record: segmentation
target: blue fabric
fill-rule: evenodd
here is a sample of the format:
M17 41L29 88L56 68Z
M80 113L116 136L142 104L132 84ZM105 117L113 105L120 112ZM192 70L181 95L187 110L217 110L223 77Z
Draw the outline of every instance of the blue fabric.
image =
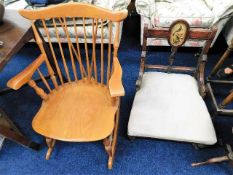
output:
M83 175L102 174L122 174L149 175L153 174L160 175L178 175L182 174L187 175L233 175L233 168L226 162L225 163L209 165L196 168L191 167L192 162L202 161L214 156L220 156L224 154L223 148L209 148L197 150L189 143L185 143L153 139L139 138L131 142L127 138L127 125L130 112L135 93L135 83L138 75L141 49L139 43L138 36L130 32L124 34L119 51L119 56L123 69L123 81L126 93L126 96L122 98L120 120L119 137L114 165L111 171L107 169L107 156L102 144L102 142L80 143L57 142L55 148L49 161L44 160L47 148L43 137L37 134L32 130L31 123L33 117L40 107L41 101L31 88L27 87L6 95L0 97L0 106L8 113L11 118L20 128L23 133L29 138L41 144L43 148L37 152L27 149L8 140L4 143L3 148L0 152L0 175L73 175L79 174ZM4 87L7 80L19 72L26 66L31 63L39 53L37 46L28 43L17 55L13 57L0 75L0 87ZM231 129L233 125L233 119L228 117L217 117L213 119L218 136L226 143L232 142L233 138L231 133ZM150 48L148 54L148 61L154 62L165 63L170 52L170 48ZM211 52L209 59L209 63L207 67L207 74L226 47L223 40L210 51L214 51L219 48L224 48L218 52ZM176 61L180 63L180 58L185 58L183 62L186 64L193 64L193 55L195 52L191 49L183 49L184 53L178 55Z
M56 4L66 1L64 0L26 0L28 4L33 5L37 5L44 6L50 4Z

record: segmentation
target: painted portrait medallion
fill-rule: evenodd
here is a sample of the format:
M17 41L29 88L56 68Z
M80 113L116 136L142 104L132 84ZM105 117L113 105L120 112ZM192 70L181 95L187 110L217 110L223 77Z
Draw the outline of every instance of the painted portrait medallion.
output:
M187 22L182 20L180 20L175 22L171 25L170 30L170 35L168 39L169 44L172 46L177 47L182 46L185 42L187 38L189 30L189 26Z

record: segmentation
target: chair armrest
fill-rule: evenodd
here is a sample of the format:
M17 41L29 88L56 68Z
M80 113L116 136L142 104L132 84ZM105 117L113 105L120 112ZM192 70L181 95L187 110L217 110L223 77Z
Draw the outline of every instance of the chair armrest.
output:
M124 96L125 94L124 88L122 84L122 70L121 66L117 57L114 57L113 60L113 72L109 81L109 89L111 97L115 97Z
M14 77L10 79L7 83L7 86L12 89L17 90L27 83L29 82L29 81L32 77L37 68L44 62L46 57L44 56L46 55L41 54L40 56L27 67L21 72Z

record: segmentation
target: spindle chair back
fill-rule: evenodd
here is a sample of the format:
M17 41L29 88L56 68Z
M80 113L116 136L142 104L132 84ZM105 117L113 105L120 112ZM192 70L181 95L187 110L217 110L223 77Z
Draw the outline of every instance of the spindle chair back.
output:
M34 130L45 137L49 148L45 159L49 159L56 140L81 142L86 141L104 140L104 145L109 157L108 167L111 169L115 153L119 115L120 97L124 95L124 89L121 82L122 70L117 57L119 45L119 30L120 22L124 20L127 16L127 10L119 11L112 11L88 4L80 3L67 3L37 10L20 10L19 13L24 17L31 20L36 43L38 44L41 54L36 60L23 71L8 82L8 86L14 89L18 89L27 82L43 100L42 106L33 120L32 125ZM36 83L32 78L36 70L46 88L45 90ZM51 83L48 79L39 66L46 65ZM51 35L55 35L57 39L57 45L51 42ZM112 41L113 31L113 25L116 25L116 31L114 41ZM82 46L79 42L79 39L82 34L85 42ZM67 44L63 43L61 37L62 33L65 36ZM101 40L100 48L96 43L98 36ZM71 39L71 33L75 33L75 43ZM92 44L87 43L88 36L92 38ZM41 38L43 31L46 34L46 38ZM104 44L104 40L109 39L108 44ZM44 43L44 39L48 42L48 46ZM51 27L55 33L51 32Z

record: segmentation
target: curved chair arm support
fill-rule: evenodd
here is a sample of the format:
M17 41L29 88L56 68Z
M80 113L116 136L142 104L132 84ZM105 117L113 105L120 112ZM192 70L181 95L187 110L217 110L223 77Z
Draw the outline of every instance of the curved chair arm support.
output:
M45 55L41 54L40 56L27 67L21 72L14 77L10 79L7 83L7 86L12 89L17 90L30 81L34 73L38 68L45 60Z
M109 88L111 97L115 97L124 96L125 94L124 88L122 84L122 70L121 66L117 57L114 57L113 60L113 72L109 81Z

